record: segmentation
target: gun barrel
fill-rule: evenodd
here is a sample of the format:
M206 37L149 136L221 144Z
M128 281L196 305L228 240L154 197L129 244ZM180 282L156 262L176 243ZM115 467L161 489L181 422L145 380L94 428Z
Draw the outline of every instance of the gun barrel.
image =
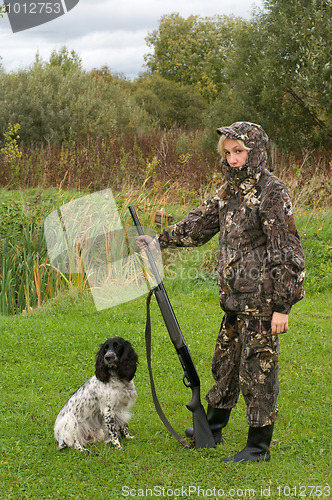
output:
M168 297L166 290L164 286L159 272L151 251L148 246L145 250L153 273L158 284L154 289L155 294L158 304L171 339L176 349L180 349L185 343L181 330ZM144 235L143 229L140 223L135 210L134 206L129 206L129 210L133 219L139 235Z
M155 277L158 284L161 283L162 285L162 280L156 264L151 251L149 247L146 248L146 252L151 268L151 269ZM138 234L141 236L145 234L138 218L134 207L131 205L130 207L129 205L129 210L135 224Z
M161 282L154 290L155 296L160 310L171 339L173 343L175 348L178 350L185 346L186 346L181 330L170 302L168 298L167 293Z

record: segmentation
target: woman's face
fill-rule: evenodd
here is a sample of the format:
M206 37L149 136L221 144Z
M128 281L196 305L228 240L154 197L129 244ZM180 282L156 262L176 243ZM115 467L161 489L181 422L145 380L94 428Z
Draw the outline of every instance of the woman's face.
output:
M242 167L245 163L247 159L247 154L248 154L247 150L242 147L236 140L227 137L224 141L223 145L224 147L224 154L227 161L230 166L234 168L238 168Z

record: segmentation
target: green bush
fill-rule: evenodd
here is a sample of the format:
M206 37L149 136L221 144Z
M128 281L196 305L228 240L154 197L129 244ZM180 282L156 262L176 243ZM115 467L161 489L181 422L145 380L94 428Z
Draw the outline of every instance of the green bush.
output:
M165 128L179 127L190 128L199 127L202 125L207 107L207 103L201 95L191 86L182 84L165 79L158 75L141 78L135 84L135 90L133 95L137 103L157 122L158 126Z
M29 69L22 69L15 73L0 72L0 134L4 134L9 122L19 123L21 127L21 139L26 145L32 142L53 143L67 141L85 137L89 135L107 137L117 134L121 135L148 129L152 125L146 113L137 104L128 91L128 84L116 76L108 79L99 76L95 73L89 73L82 70L78 64L56 64L51 58L51 63L40 62L39 57Z

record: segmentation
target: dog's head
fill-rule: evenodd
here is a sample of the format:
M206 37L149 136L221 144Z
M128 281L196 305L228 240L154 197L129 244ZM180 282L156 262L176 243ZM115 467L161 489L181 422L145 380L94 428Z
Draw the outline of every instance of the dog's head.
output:
M103 382L106 383L110 380L112 374L117 375L121 379L129 381L133 379L136 371L138 361L138 357L131 344L127 341L120 337L113 337L108 339L105 343L101 345L96 359L95 372L96 377Z

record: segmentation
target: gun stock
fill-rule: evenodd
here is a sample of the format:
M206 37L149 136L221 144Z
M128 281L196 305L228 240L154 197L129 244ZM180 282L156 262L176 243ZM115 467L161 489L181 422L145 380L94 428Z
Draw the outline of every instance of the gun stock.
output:
M193 424L195 444L195 448L215 448L215 443L207 419L205 411L201 403L200 390L200 380L195 366L175 315L152 254L151 250L147 246L146 252L151 268L157 282L157 284L152 290L155 296L165 324L182 366L184 372L183 379L184 385L192 390L192 396L191 401L186 405L193 415ZM139 235L145 235L133 205L129 209Z

